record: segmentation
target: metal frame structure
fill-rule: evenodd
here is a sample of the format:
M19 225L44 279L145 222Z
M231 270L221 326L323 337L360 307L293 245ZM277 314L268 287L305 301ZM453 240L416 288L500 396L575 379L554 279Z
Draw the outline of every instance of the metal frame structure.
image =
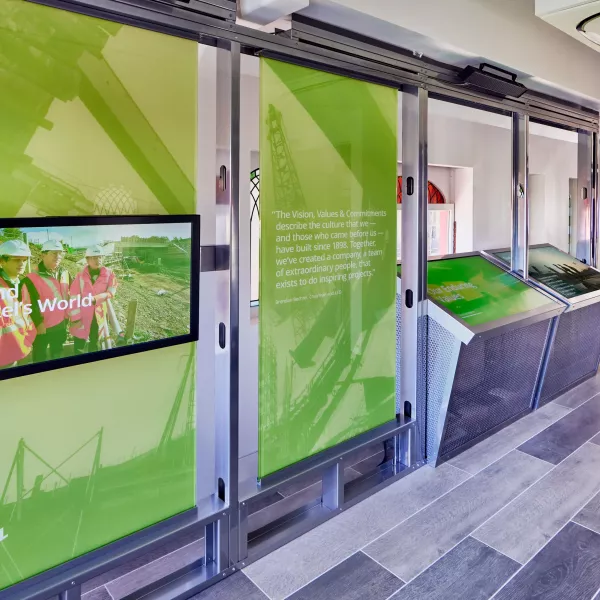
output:
M420 402L426 392L427 306L426 278L427 264L427 106L429 97L513 116L515 148L526 148L528 119L592 135L593 140L592 211L591 256L597 261L598 211L596 207L598 113L587 108L528 91L520 99L502 99L464 86L458 76L459 68L415 56L410 52L314 21L293 17L291 32L270 34L236 25L236 3L231 0L27 0L42 5L77 12L188 39L218 48L218 71L226 82L228 102L218 106L217 125L228 129L228 161L219 170L221 185L216 202L229 206L229 235L215 241L215 248L207 248L203 270L216 289L226 285L228 299L214 308L224 346L215 363L218 386L215 399L220 408L215 427L227 438L217 457L217 488L212 502L185 513L0 592L0 600L41 600L58 593L62 600L79 600L82 582L148 551L185 532L205 530L206 559L142 590L133 597L187 598L254 559L349 506L420 465L423 457L422 431L414 427L426 418L426 406ZM317 472L324 486L321 515L300 527L285 528L253 552L246 521L248 499L262 497L283 481L266 481L258 492L242 498L238 487L239 383L239 305L240 99L240 53L267 56L397 88L403 92L403 185L415 190L411 196L405 186L403 252L406 283L402 313L404 321L402 344L418 351L404 354L402 370L402 396L405 414L396 422L354 439L289 470L283 477L295 478ZM355 486L343 486L342 466L351 452L367 444L394 439L394 460ZM515 190L528 172L521 150L513 167ZM516 230L527 235L528 222L513 202ZM227 258L228 265L217 265L216 255ZM520 244L513 231L513 253Z

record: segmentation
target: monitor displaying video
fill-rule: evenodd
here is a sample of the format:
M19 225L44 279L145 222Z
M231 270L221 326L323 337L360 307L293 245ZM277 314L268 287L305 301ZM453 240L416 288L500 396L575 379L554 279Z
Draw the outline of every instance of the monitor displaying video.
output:
M0 379L42 371L197 340L198 326L199 218L195 216L171 217L143 217L46 218L42 219L0 219Z

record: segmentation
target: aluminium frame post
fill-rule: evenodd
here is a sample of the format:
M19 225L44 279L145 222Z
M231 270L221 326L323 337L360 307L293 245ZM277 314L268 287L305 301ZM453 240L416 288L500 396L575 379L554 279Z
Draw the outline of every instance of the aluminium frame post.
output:
M323 474L322 483L322 501L324 506L332 511L342 509L344 502L344 464L341 457L336 463L327 468Z
M424 455L422 442L425 438L426 416L426 390L424 384L426 348L426 330L424 326L426 314L427 284L427 255L428 143L428 91L422 86L404 86L402 93L402 222L402 288L401 311L402 329L401 333L402 359L400 368L401 378L401 405L410 404L412 418L417 419L417 430L422 436L421 444L417 445ZM420 460L412 455L409 460Z
M528 194L529 172L529 116L513 112L512 119L512 201L511 205L512 215L511 258L511 271L521 275L526 281L528 278L529 250L529 207Z
M579 131L577 149L577 196L574 200L575 208L577 215L576 223L577 223L576 231L572 232L576 237L576 258L588 264L592 264L592 244L594 224L592 219L593 209L592 191L594 160L593 144L594 140L592 133L585 131Z
M230 507L229 530L229 556L232 564L239 563L239 387L240 356L239 351L240 309L240 141L241 105L241 46L237 41L230 44L231 77L230 84L231 119L230 140L230 252L230 314L229 333L230 355L230 426L229 433L230 455L230 477L228 498Z
M72 585L70 588L63 591L58 595L58 600L81 600L82 592L81 585Z
M592 132L592 163L591 186L591 265L597 268L599 259L598 254L599 231L598 216L598 149L599 137L597 132Z

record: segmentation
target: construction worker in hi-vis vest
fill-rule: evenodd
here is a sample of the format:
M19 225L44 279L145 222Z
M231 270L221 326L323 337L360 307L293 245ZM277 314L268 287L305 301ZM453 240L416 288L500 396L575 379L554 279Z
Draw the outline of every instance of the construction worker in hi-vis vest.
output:
M110 339L108 309L108 302L115 296L118 283L114 272L102 264L105 253L101 246L96 245L87 249L86 254L87 265L75 278L70 289L71 299L79 295L81 299L80 306L74 306L68 311L71 322L70 331L74 339L75 353L80 354L85 352L85 347L87 342L89 352L110 348ZM91 304L82 300L93 297Z
M24 272L31 253L29 246L21 240L10 240L0 244L0 369L11 367L30 355L35 334L35 330L28 314L28 310L24 308L29 302L21 302L21 286L20 277Z
M42 260L32 272L24 279L23 284L31 300L32 308L31 318L35 326L37 334L33 347L33 361L37 363L62 357L64 344L67 338L67 312L69 301L70 274L65 269L61 268L61 263L64 256L64 249L60 241L54 240L49 240L41 246Z

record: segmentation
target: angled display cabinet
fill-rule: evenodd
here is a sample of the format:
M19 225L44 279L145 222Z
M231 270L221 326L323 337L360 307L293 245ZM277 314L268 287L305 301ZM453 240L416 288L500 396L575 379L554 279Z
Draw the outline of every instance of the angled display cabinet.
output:
M564 304L500 268L478 253L466 253L428 261L428 301L426 323L426 407L425 434L427 461L436 465L452 457L527 413L533 409L544 359L554 320L567 308ZM399 268L398 292L401 296L401 268Z
M544 379L536 405L540 407L596 374L600 363L600 338L595 327L600 320L600 271L549 244L540 244L529 247L529 280L533 285L558 299L566 305L566 310L553 327L551 333L552 342L545 370ZM486 252L489 257L504 268L508 268L511 252L507 249L499 249Z

